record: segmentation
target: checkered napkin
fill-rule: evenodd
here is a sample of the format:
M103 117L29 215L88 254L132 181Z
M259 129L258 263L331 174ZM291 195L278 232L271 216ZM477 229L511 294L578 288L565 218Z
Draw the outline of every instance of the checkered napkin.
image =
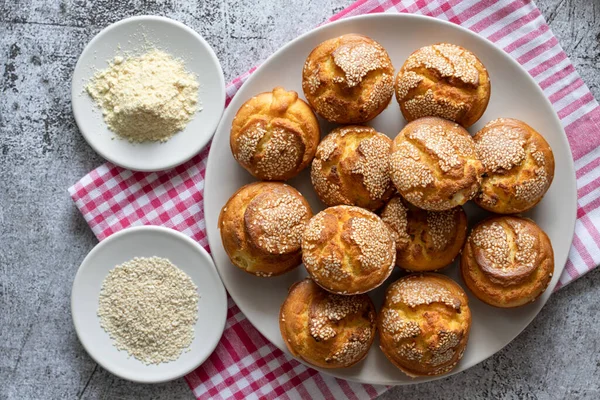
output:
M557 42L537 7L529 0L504 1L490 0L445 1L441 0L360 0L331 18L330 21L366 13L412 13L428 15L462 25L495 42L529 71L552 103L561 120L568 137L575 161L578 191L578 211L575 235L566 268L557 287L564 286L600 264L600 107ZM107 163L95 169L69 189L72 199L100 241L123 228L135 225L164 225L183 232L208 249L203 211L204 181L208 148L186 163L169 171L154 173L131 172ZM320 373L290 358L265 339L248 321L230 298L225 333L215 352L204 364L185 377L197 399L228 398L372 398L387 390L384 386L363 385L334 378ZM227 88L228 102L254 69L232 81Z

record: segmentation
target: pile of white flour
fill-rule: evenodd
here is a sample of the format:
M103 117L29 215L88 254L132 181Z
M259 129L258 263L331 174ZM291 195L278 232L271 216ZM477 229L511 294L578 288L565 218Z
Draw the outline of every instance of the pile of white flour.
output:
M182 60L176 59L164 51L153 49L140 56L126 58L118 56L111 61L107 69L97 72L85 88L102 110L104 118L110 130L132 142L157 141L163 142L185 128L198 109L198 92L199 84L197 78L186 70Z

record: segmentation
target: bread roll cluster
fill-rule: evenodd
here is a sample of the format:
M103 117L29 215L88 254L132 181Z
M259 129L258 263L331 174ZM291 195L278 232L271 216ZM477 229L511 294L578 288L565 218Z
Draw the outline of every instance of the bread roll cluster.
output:
M395 78L391 58L380 43L359 34L348 34L322 42L308 55L302 71L302 87L307 103L295 92L279 87L251 98L238 111L232 123L230 139L233 158L259 181L240 188L223 207L219 221L223 245L234 266L263 279L282 274L304 263L308 277L292 286L280 312L279 321L282 336L291 354L320 368L347 368L365 359L378 329L381 349L394 365L411 377L446 374L463 358L472 321L466 293L458 284L439 272L460 256L461 273L465 286L479 299L495 307L517 307L537 299L550 284L554 263L550 239L533 221L513 215L530 209L540 202L552 182L555 166L551 148L541 135L521 120L497 117L473 136L466 130L483 116L492 92L488 73L482 62L469 50L446 42L419 48L405 61ZM393 139L364 124L379 115L388 105L394 94L407 124ZM305 197L285 182L310 165L310 179L316 194L327 208L314 215ZM378 314L367 293L386 283L395 265L410 274L388 285L384 303ZM468 218L462 206L470 200L494 215L468 230ZM317 115L340 125L322 137Z

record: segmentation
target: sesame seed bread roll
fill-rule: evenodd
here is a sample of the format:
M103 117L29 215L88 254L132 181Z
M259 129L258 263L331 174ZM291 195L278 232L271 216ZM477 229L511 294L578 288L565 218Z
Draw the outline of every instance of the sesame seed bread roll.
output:
M302 236L302 259L309 274L316 283L332 293L348 295L365 293L381 285L389 276L393 270L395 258L395 244L390 230L377 215L358 207L342 205L328 208L314 216L309 222Z
M454 121L467 128L473 124L482 116L486 109L489 101L491 90L490 81L486 68L473 53L459 46L446 43L441 43L420 48L410 55L400 70L395 81L396 98L405 118L409 122L425 116L436 116Z
M478 157L482 162L485 169L480 191L474 200L481 207L492 212L502 214L509 214L520 213L530 209L539 203L551 185L554 175L555 164L552 150L544 138L536 131L524 122L515 119L505 118L500 118L489 122L474 136L475 146Z
M483 165L476 155L474 141L466 130L456 123L436 117L425 117L407 124L394 140L391 153L391 178L399 193L412 204L423 209L433 211L443 211L462 205L475 196L479 189L483 172Z
M550 283L554 268L554 257L552 245L547 235L531 220L513 216L496 216L483 221L475 226L469 236L462 253L460 267L463 280L474 295L484 302L493 306L504 308L518 307L534 301L545 291Z
M466 294L460 286L446 276L432 273L408 275L393 283L387 290L384 303L378 317L378 327L381 350L394 365L410 377L441 375L450 372L455 367L462 357L467 344L471 325L471 314Z
M311 175L311 181L318 196L328 207L342 204L359 206L371 210L379 209L392 196L395 191L389 175L389 154L392 142L387 136L367 126L346 126L335 129L323 139L317 148L316 155L312 162Z
M439 211L428 211L417 208L396 195L386 204L381 213L381 217L391 230L396 243L396 265L409 271L433 271L448 266L457 257L465 242L467 234L467 217L462 207L456 207L449 210Z
M272 92L261 93L247 101L241 106L233 120L230 135L230 145L233 156L239 164L255 177L261 180L286 180L295 176L307 166L313 158L320 139L320 128L316 116L308 105L293 91L287 91L280 87L275 87Z
M289 293L280 310L279 324L282 337L292 355L318 367L325 368L343 368L352 366L365 358L374 339L376 327L376 311L371 299L366 295L343 296L329 293L308 278L295 284L290 288Z
M316 112L328 121L343 124L358 124L366 122L374 118L387 107L393 95L394 87L394 69L388 54L380 44L368 37L356 34L348 34L325 41L318 45L307 57L302 74L302 86L305 96L309 103Z
M286 184L278 182L256 182L242 187L230 198L221 211L219 218L219 225L223 246L233 264L246 272L262 277L268 277L285 273L301 264L301 236L306 224L313 215L308 202L296 189Z

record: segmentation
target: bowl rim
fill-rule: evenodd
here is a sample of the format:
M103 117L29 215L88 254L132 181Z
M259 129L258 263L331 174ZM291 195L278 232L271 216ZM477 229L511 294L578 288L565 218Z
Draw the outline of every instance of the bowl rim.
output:
M88 43L80 54L72 74L71 83L71 108L79 131L91 148L105 160L110 162L120 167L134 171L147 172L153 172L171 169L188 161L205 148L212 139L219 125L225 109L226 99L226 86L222 66L215 52L208 42L196 31L179 21L167 17L150 15L139 15L122 19L107 26L95 35ZM88 52L92 51L98 42L110 31L123 25L137 23L146 22L148 21L158 21L166 23L183 30L193 36L201 46L207 50L211 63L216 67L216 71L219 76L219 91L214 99L222 103L219 114L210 130L207 130L209 134L203 136L191 154L170 163L161 165L157 167L142 167L133 165L127 160L120 160L113 157L94 141L91 137L91 133L82 128L85 126L83 118L76 110L75 104L80 93L76 89L76 71L83 69L82 59Z
M185 234L174 229L155 225L142 225L140 226L129 227L115 233L103 240L99 242L93 247L80 264L74 278L71 290L70 308L73 324L79 341L86 351L87 354L98 364L111 373L123 379L139 383L163 383L177 379L193 371L205 362L213 353L220 342L226 325L228 304L227 293L213 260L209 253L197 242ZM145 232L152 231L171 236L177 240L180 240L190 245L201 254L204 259L205 265L209 267L210 273L214 278L217 289L220 292L219 297L216 301L223 304L225 312L222 315L220 324L218 325L220 334L211 341L207 340L202 341L202 348L208 349L205 355L197 360L191 367L180 373L165 376L163 379L139 379L113 369L111 364L107 363L90 351L90 343L82 339L81 335L84 330L79 324L79 320L75 316L75 298L74 293L76 288L80 283L85 269L92 268L90 261L93 257L105 247L118 240L123 236Z

